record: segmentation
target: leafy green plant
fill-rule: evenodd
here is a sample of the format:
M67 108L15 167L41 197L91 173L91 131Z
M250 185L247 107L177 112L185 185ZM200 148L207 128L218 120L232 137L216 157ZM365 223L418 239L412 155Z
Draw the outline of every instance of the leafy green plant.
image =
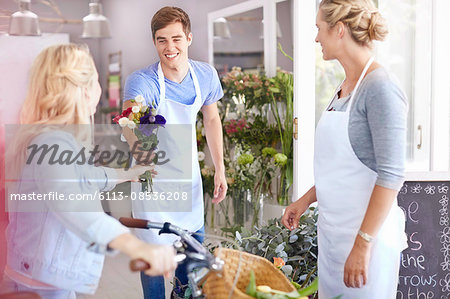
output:
M288 162L283 168L281 172L280 186L281 194L279 194L278 199L279 204L286 204L288 201L288 191L293 182L293 74L281 71L278 71L276 76L270 79L272 86L270 90L273 95L272 100L273 114L277 124L281 141L282 153L288 158ZM284 121L282 122L281 112L278 110L277 99L280 99L286 106L286 111L284 117Z
M224 136L230 139L234 144L238 143L246 147L250 148L252 152L259 155L263 147L270 146L276 146L279 142L280 139L278 129L275 125L271 125L267 123L267 120L260 115L256 115L252 121L248 121L244 118L239 120L229 120L224 123Z
M290 231L283 226L280 219L271 219L265 226L255 227L253 233L250 229L239 227L235 227L235 238L237 242L244 251L260 256L264 257L273 263L275 257L280 257L285 261L285 265L280 268L287 277L301 285L316 276L317 256L317 233L316 229L317 215L316 209L310 208L307 213L302 216L298 228Z
M232 141L250 149L255 156L259 155L262 148L268 146L277 147L280 140L282 152L288 159L286 164L281 168L277 199L280 204L286 204L288 200L288 193L293 181L293 142L292 138L293 128L293 74L283 71L278 71L275 77L269 78L263 74L259 74L244 72L238 67L233 67L231 71L222 78L225 96L230 102L229 107L235 116L230 120L224 123L224 136ZM273 115L276 125L270 125L268 121L270 110ZM279 45L280 50L284 55L288 56Z

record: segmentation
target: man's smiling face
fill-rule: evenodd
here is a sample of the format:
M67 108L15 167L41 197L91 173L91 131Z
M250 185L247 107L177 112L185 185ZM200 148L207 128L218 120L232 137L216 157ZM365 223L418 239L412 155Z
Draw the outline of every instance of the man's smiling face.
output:
M170 69L177 69L181 66L188 61L188 48L192 41L192 32L187 37L183 30L183 26L179 21L174 23L170 24L163 28L156 31L155 34L154 43L156 48L162 65Z

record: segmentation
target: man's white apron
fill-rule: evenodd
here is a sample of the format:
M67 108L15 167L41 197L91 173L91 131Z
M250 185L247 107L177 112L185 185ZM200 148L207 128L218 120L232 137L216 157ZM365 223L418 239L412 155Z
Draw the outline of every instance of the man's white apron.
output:
M165 117L167 125L178 125L175 130L181 130L187 134L191 134L191 143L187 144L181 140L177 139L178 134L166 135L162 138L158 138L159 142L158 149L164 149L167 158L178 161L191 159L190 155L192 155L192 173L185 183L177 182L169 186L166 180L162 185L157 178L169 178L175 181L187 173L180 163L171 163L170 166L166 164L158 166L155 169L158 173L153 180L153 190L156 194L169 191L173 193L178 192L178 197L182 198L182 193L187 192L192 195L192 210L184 212L170 212L171 208L178 204L183 204L180 199L169 201L160 201L159 211L152 212L152 208L149 207L147 201L134 200L132 203L133 217L138 218L145 219L156 222L168 222L181 227L190 231L196 231L202 227L204 222L203 194L201 176L198 160L195 125L197 115L202 105L201 91L197 77L191 64L189 64L190 73L193 79L196 95L194 103L190 105L183 104L170 99L166 98L166 89L164 77L160 62L158 65L158 79L160 87L160 100L157 109L157 113ZM163 244L172 244L176 237L168 234L158 235L158 231L154 230L144 230L140 229L136 231L140 238L150 243ZM132 183L131 192L141 192L141 183Z
M316 129L314 165L315 185L319 211L318 230L318 241L319 255L318 264L319 286L319 299L326 299L343 294L342 299L395 298L398 280L398 274L400 262L400 253L406 246L406 237L404 233L405 218L403 213L395 201L388 216L373 243L372 252L369 266L368 283L362 288L347 288L343 282L344 265L353 245L368 206L371 195L378 175L361 162L354 152L349 139L348 128L350 111L359 86L373 60L372 57L366 65L353 91L346 111L328 111L328 107L323 113Z

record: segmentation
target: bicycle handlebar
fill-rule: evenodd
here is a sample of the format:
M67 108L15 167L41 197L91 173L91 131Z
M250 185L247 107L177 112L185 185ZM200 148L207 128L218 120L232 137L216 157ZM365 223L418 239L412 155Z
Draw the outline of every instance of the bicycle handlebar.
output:
M127 227L134 228L138 228L147 229L148 227L148 220L130 218L126 217L120 217L119 220L120 223Z
M131 271L135 272L148 270L149 269L151 268L150 264L145 261L142 259L135 259L130 261L130 267ZM178 264L186 259L186 255L184 254L177 254L174 259Z
M189 246L191 251L196 252L202 256L206 259L214 259L210 252L187 231L169 223L157 223L142 219L137 219L125 217L120 217L118 221L124 225L131 228L152 229L160 229L159 234L167 233L168 234L174 234L179 236L185 244ZM130 261L130 268L134 271L143 271L149 269L150 265L142 260L138 259ZM179 263L186 258L186 255L177 255L176 259ZM196 255L196 259L198 259L200 255Z
M189 232L177 226L173 225L168 222L162 223L152 222L147 220L141 219L137 219L126 217L119 217L119 222L128 227L134 228L149 229L160 229L159 234L174 234L180 236L183 241L188 245L195 251L199 253L204 255L208 255L209 253L206 248L202 247L204 246L194 238L193 238Z
M188 276L189 284L192 289L192 298L205 298L202 295L201 286L203 283L212 272L222 272L224 264L223 260L213 255L198 241L193 237L190 232L167 222L165 223L158 223L152 222L142 219L138 219L122 217L118 220L125 226L133 228L150 229L159 229L159 234L167 233L170 234L175 234L181 238L181 242L175 242L174 246L178 253L175 258L178 263L186 259L187 263ZM150 265L145 261L141 259L137 259L130 262L130 269L133 271L143 271L150 269ZM202 268L206 271L193 271L197 268Z

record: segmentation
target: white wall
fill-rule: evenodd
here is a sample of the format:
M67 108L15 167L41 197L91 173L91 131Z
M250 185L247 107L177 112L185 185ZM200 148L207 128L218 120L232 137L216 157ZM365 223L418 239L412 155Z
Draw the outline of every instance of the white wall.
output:
M19 121L19 113L26 96L28 83L28 74L32 64L38 54L44 49L54 44L69 43L69 38L67 34L53 34L49 35L45 34L40 37L8 36L4 35L0 36L0 125L7 124L17 124Z

